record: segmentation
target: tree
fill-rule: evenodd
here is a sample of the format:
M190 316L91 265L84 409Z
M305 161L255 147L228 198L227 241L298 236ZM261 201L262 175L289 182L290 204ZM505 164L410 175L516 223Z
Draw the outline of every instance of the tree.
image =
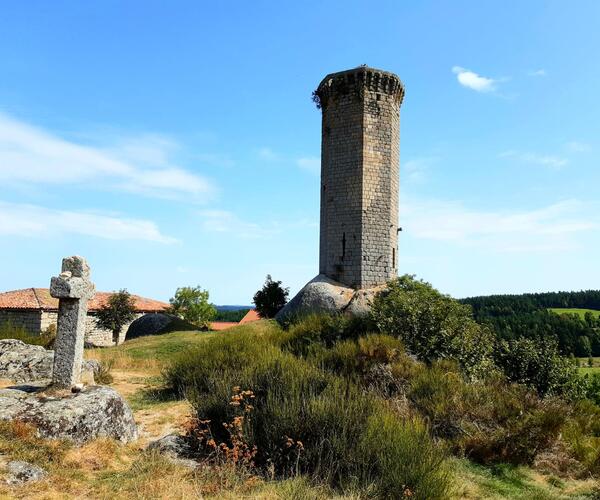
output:
M133 297L128 293L126 289L121 289L120 291L112 294L98 312L96 318L96 323L98 327L111 331L113 336L113 341L118 344L121 331L123 327L135 319L136 314L135 301Z
M409 351L423 361L431 362L437 359L454 359L459 363L467 375L474 378L482 377L493 369L493 361L491 356L494 340L492 333L484 326L477 324L473 318L470 306L464 305L446 295L440 293L428 283L415 279L414 276L406 275L388 282L387 289L376 295L371 308L371 317L381 332L396 336L402 340Z
M289 288L284 288L281 281L273 281L271 275L267 275L266 280L261 290L257 291L254 296L253 299L257 311L262 318L273 318L281 308L285 307L289 293Z
M175 296L170 299L171 306L167 312L173 314L202 329L207 329L210 325L210 321L216 316L217 312L216 308L209 301L209 292L203 289L199 286L194 287L183 287L176 289Z

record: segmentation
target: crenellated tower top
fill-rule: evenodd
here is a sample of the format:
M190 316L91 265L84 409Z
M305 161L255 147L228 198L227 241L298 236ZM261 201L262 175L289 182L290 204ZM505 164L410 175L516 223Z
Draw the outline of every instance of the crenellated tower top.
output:
M329 74L321 81L317 89L313 94L313 99L317 105L317 107L322 109L326 108L329 100L337 95L346 95L350 93L355 93L358 97L362 98L365 90L367 91L387 94L394 97L398 104L401 104L404 96L404 85L398 76L393 73L377 69L363 65L352 69Z

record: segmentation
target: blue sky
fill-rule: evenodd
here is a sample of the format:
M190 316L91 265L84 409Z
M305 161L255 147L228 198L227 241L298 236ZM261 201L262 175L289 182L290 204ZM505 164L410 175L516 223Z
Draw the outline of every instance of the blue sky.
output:
M600 3L544 1L305 2L63 1L4 2L0 19L0 290L48 285L65 255L80 254L89 259L98 290L122 289L166 301L178 286L201 284L218 304L248 304L268 272L296 291L318 271L320 114L309 98L324 74L365 64L398 73L407 88L401 114L401 233L399 264L401 273L414 273L454 296L494 293L600 288L600 167L600 63Z

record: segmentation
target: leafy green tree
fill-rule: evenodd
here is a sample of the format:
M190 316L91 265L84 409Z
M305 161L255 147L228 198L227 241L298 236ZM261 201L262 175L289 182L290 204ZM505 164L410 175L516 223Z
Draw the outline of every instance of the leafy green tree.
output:
M97 313L96 318L97 327L112 331L113 341L118 344L121 331L123 327L135 319L136 314L135 301L126 289L121 289L120 291L112 294Z
M388 283L387 289L377 295L372 303L371 316L380 331L396 336L403 341L407 349L420 359L429 362L434 360L447 358L456 360L467 374L474 378L482 377L494 367L491 354L495 338L487 328L476 323L472 315L471 308L434 289L430 284L407 274Z
M216 308L209 301L209 292L203 289L199 286L194 287L183 287L176 289L175 296L170 299L170 307L167 312L176 316L200 328L204 329L208 328L212 319L216 316L217 312Z
M536 389L541 396L552 395L564 395L576 399L582 397L585 386L582 378L578 375L576 366L567 358L559 355L557 339L551 337L542 339L533 339L521 338L508 341L500 340L494 353L495 361L505 374L509 381L530 386Z
M257 291L254 296L253 299L257 311L262 318L271 318L275 316L279 310L285 306L289 293L289 288L284 288L281 281L273 281L271 275L267 275L265 283L261 290Z

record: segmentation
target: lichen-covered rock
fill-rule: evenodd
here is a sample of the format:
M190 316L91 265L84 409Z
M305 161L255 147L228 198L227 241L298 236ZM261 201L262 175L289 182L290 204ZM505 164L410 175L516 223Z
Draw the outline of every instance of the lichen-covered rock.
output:
M7 483L13 485L28 482L39 481L47 476L47 472L42 468L24 461L12 461L7 464L6 468L10 475L7 480Z
M198 466L198 462L192 459L195 455L193 450L189 442L185 437L178 434L169 434L157 440L150 442L147 447L148 450L155 450L169 458L173 462L189 467L194 468Z
M356 290L343 284L333 280L324 275L318 275L304 286L298 293L276 316L277 321L284 323L307 314L315 313L338 314L342 313L357 316L363 316L369 314L371 301L377 293L383 289L385 285L373 288Z
M13 339L0 340L0 378L8 379L18 383L45 380L50 380L52 376L54 355L54 351L48 350L41 346L27 344L19 340ZM82 368L82 375L87 373L92 375L98 368L98 362L93 360L88 361L84 361Z
M29 423L36 427L41 437L67 439L80 444L99 437L110 437L125 443L135 440L138 434L136 425L130 408L126 402L114 389L104 386L92 386L85 388L79 393L62 396L53 396L42 393L31 394L14 388L0 390L0 420L17 420Z

